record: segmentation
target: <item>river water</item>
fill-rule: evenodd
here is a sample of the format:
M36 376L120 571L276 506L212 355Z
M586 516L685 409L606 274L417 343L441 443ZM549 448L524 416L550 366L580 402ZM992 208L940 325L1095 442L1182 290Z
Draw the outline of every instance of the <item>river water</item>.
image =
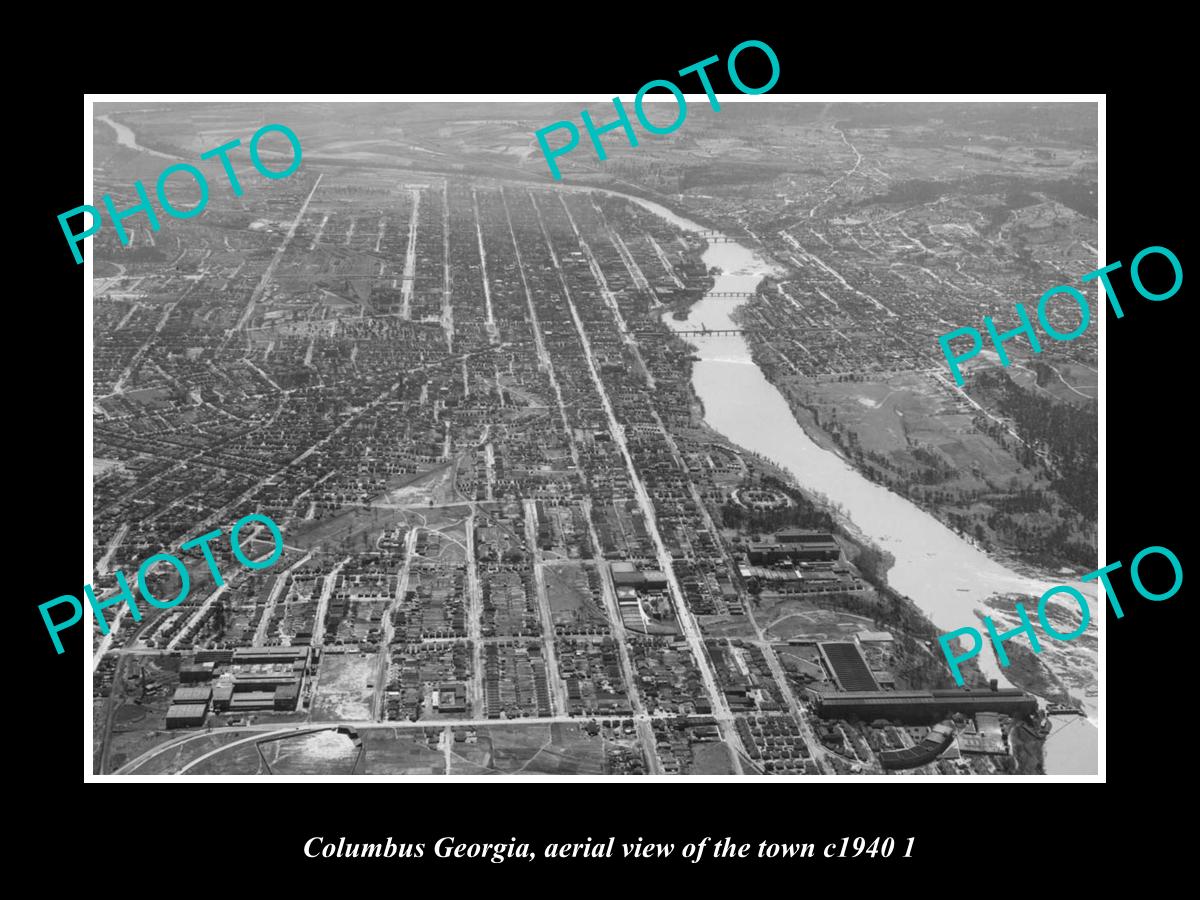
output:
M979 624L972 612L997 593L1016 593L1035 597L1063 580L1054 576L1030 577L1008 569L908 500L865 478L838 455L817 445L796 421L786 400L753 361L747 342L740 335L688 337L700 360L694 366L693 385L704 406L706 422L730 440L785 467L802 487L820 493L840 505L854 530L896 558L887 576L890 586L913 600L941 632ZM1046 747L1046 771L1050 774L1096 773L1097 738L1097 699L1078 694L1090 717L1059 718ZM707 266L720 268L712 293L754 292L761 279L777 269L767 259L735 242L710 242L702 258ZM739 328L730 315L745 299L707 296L691 308L686 324L664 314L663 320L670 328ZM632 200L686 231L708 230L654 202L605 191ZM985 674L1009 685L993 654L986 649L976 658ZM1044 639L1042 659L1055 670L1053 642ZM1075 584L1085 592L1095 614L1095 588Z
M118 143L123 146L165 159L178 159L178 157L167 154L142 146L137 143L135 134L131 129L107 116L95 117L113 128L116 133Z

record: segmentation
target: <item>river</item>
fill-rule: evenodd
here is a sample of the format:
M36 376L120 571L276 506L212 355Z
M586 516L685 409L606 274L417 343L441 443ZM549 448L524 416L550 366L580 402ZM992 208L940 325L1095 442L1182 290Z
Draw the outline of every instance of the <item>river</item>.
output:
M135 133L129 128L105 115L96 117L98 121L104 122L116 131L118 144L142 152L165 159L177 159L180 158L145 147L137 143Z
M701 360L694 365L693 386L704 406L706 422L736 444L756 452L787 469L801 486L820 493L840 505L854 530L895 557L887 576L890 586L913 600L941 632L979 623L973 612L998 593L1017 593L1035 597L1063 580L1055 576L1031 577L1010 570L908 500L865 478L840 456L817 445L796 421L786 400L753 361L746 339L740 335L688 338ZM1096 773L1098 700L1072 691L1084 704L1089 717L1071 717L1069 726L1060 717L1046 746L1047 774ZM710 242L702 258L707 267L720 267L712 293L753 292L763 277L779 269L755 252L735 242ZM740 328L730 315L745 299L707 296L691 308L686 324L664 314L663 321L671 328L706 326L710 329ZM1041 659L1057 674L1080 664L1081 647L1044 640ZM686 231L709 231L654 202L616 192L601 191L636 202ZM982 670L1005 686L1009 684L992 653L986 650L977 657ZM1095 622L1095 588L1075 584L1086 591ZM1095 657L1092 653L1090 671L1095 671Z

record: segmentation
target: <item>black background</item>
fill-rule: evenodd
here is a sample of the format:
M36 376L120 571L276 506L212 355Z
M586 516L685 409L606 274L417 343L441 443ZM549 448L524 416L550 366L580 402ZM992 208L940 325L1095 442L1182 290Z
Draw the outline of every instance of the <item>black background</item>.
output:
M576 889L580 884L625 891L625 874L666 872L696 881L741 872L751 890L852 889L862 874L917 875L908 890L960 889L991 870L1002 881L1056 859L1083 870L1103 865L1105 840L1161 857L1172 832L1143 817L1180 790L1193 754L1178 730L1187 722L1187 587L1161 604L1140 599L1128 581L1128 561L1148 544L1169 546L1191 572L1183 522L1191 482L1194 332L1186 320L1186 288L1160 304L1140 298L1128 281L1128 262L1146 245L1168 246L1188 270L1183 224L1191 191L1188 143L1176 130L1190 104L1163 69L1171 55L1142 43L1144 57L1097 72L1081 66L1120 38L1124 54L1145 35L1079 35L1070 23L1045 22L1042 33L936 35L885 27L869 40L822 33L815 27L741 27L728 10L729 27L698 27L696 35L644 27L591 36L569 27L542 37L496 30L473 46L401 35L403 47L375 60L312 46L288 52L289 77L259 76L254 42L244 52L248 62L218 78L156 70L159 64L92 74L87 88L103 91L231 92L252 90L603 93L629 100L641 85L717 53L723 61L709 70L717 92L732 92L722 65L730 48L751 37L774 48L783 73L770 94L831 91L994 92L1107 92L1107 260L1125 262L1113 279L1126 314L1120 321L1107 310L1107 562L1124 561L1113 580L1127 615L1107 615L1107 794L1101 804L1096 785L891 779L867 785L805 781L646 784L637 782L293 784L264 793L255 785L211 784L177 791L167 784L83 784L80 683L83 673L77 630L65 633L68 652L56 656L36 607L54 596L80 593L79 464L82 347L79 328L83 276L64 240L55 216L82 203L79 150L82 92L65 84L29 103L26 159L17 169L20 230L8 240L10 496L10 647L20 651L8 666L9 776L16 791L34 790L18 812L46 859L137 860L132 890L189 883L193 865L210 884L266 878L276 885L396 875L398 891L410 874L438 879L423 889L451 889L477 877L521 879L533 890ZM445 834L462 841L637 839L681 844L705 836L755 842L839 841L843 835L917 837L912 859L704 863L638 861L617 881L604 873L620 861L491 863L432 859L431 843ZM306 860L300 848L313 835L429 844L421 862ZM766 82L753 49L739 57L739 73L750 86ZM1162 590L1171 575L1164 561L1151 559L1142 572L1148 586ZM763 866L780 881L752 881ZM95 879L131 874L120 864Z

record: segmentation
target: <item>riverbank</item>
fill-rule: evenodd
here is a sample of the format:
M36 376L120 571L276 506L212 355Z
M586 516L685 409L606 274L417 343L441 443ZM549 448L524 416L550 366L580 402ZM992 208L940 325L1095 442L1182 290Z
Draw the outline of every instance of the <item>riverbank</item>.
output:
M139 143L135 134L130 128L106 115L97 116L95 120L105 122L116 134L118 144L133 150L146 153L164 159L178 160L184 158L177 155L166 153Z
M1014 722L1008 737L1011 751L1017 765L1017 775L1046 775L1045 762L1046 748L1045 739L1035 731L1028 721Z

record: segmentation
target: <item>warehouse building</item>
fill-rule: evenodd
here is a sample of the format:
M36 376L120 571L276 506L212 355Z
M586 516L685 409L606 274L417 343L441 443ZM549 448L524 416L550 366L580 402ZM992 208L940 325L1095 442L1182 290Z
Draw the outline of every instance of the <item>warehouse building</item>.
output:
M212 701L214 711L221 712L229 709L233 694L233 683L218 683L213 689Z
M190 727L198 727L203 725L207 714L207 704L173 704L166 714L166 725L167 729Z
M790 529L776 533L777 543L789 546L798 560L807 561L836 560L840 557L841 549L831 533L798 529Z
M194 683L208 681L213 678L214 670L214 663L210 662L209 663L197 665L184 665L180 667L180 681L183 683Z
M266 690L264 691L255 691L235 692L230 702L230 709L234 711L271 710L275 709L275 690Z
M310 650L309 646L269 646L261 647L238 648L232 651L232 657L229 661L236 665L291 662L302 660L307 663Z
M199 704L207 707L211 697L212 691L210 687L185 687L181 686L176 689L172 698L172 705L190 705Z
M847 692L874 692L879 690L879 686L873 676L857 644L850 642L839 642L828 641L817 644L826 666L840 689Z
M294 711L296 706L299 695L299 685L296 681L291 683L278 685L274 691L273 706L274 710L287 712Z
M928 691L861 691L826 693L809 690L821 718L857 719L861 721L870 721L878 718L901 722L921 723L940 720L957 713L972 715L981 712L994 712L1013 717L1034 714L1038 707L1034 697L1018 689L1007 689L975 690L952 689Z

